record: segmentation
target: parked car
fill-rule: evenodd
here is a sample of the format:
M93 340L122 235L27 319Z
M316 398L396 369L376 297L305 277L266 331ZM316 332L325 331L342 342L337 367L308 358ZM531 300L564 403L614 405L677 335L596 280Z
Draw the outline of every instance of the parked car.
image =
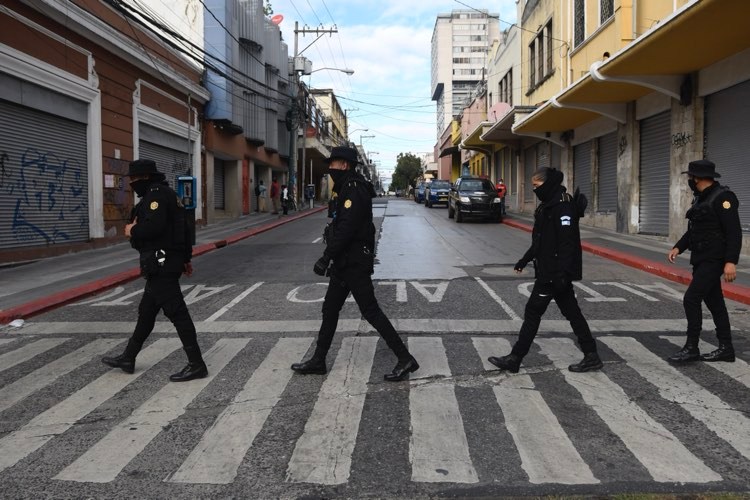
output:
M416 203L423 203L425 198L425 189L426 183L422 182L419 182L416 186L415 190L414 191L414 199Z
M429 208L436 204L445 204L447 207L451 185L450 181L436 179L426 185L424 197L425 206Z
M475 177L460 177L450 191L448 209L448 218L454 218L459 223L463 221L465 217L481 217L502 223L501 200L493 183L486 179Z

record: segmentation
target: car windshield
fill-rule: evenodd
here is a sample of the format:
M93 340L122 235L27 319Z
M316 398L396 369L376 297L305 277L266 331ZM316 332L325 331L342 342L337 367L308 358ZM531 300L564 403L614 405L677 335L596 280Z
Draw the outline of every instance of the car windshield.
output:
M433 181L430 186L431 189L450 189L450 183L445 181Z
M493 190L494 188L484 181L478 179L476 180L465 180L461 182L460 190L468 191L478 191Z

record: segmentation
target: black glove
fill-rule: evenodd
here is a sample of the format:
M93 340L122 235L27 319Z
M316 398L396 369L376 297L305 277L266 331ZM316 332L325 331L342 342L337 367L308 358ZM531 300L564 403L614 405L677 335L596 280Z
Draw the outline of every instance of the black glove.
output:
M520 272L525 268L526 264L527 263L523 260L520 260L515 264L514 269L515 271Z
M565 274L561 274L554 277L552 283L554 289L556 293L561 293L568 289L571 283Z
M324 254L320 259L318 259L314 265L313 271L320 276L327 276L328 269L331 259L330 257Z

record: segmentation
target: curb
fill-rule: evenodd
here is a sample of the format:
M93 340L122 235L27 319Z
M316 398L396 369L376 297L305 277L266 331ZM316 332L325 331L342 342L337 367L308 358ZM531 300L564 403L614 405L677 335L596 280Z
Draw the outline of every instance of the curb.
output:
M606 258L634 268L642 270L672 281L687 285L692 281L692 274L689 270L679 269L644 258L638 257L616 250L603 247L582 241L581 245L584 250L592 254ZM725 298L748 305L750 305L750 288L740 285L722 282L722 290ZM529 232L533 231L532 226L525 223L504 219L503 223L511 227Z
M72 302L99 292L131 281L140 277L140 268L133 268L91 282L13 307L9 309L0 311L0 325L6 325L16 319L25 319L29 317ZM315 208L254 228L231 235L225 239L203 244L193 247L193 258L226 246L268 231L284 224L327 210L326 206Z

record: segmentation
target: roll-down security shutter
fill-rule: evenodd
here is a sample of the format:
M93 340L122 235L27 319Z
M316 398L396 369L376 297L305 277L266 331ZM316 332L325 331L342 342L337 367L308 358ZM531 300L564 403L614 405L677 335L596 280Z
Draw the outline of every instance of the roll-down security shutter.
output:
M750 157L750 89L750 80L708 96L705 101L705 157L716 164L716 170L721 174L720 183L729 186L739 199L739 213L743 231L750 231L750 178L747 174L747 164Z
M139 145L139 159L151 159L156 162L158 170L166 175L166 179L171 187L175 190L176 184L176 175L191 175L187 150L188 142L186 138L173 135L140 122L139 127L140 136Z
M669 235L669 208L670 198L669 193L670 171L670 120L671 112L667 111L649 118L643 119L640 123L640 161L639 232L644 234Z
M40 111L0 99L0 248L18 248L82 242L89 239L89 206L87 144L87 124ZM72 100L61 96L57 105ZM86 106L76 101L70 106Z
M590 201L591 197L591 140L574 147L574 169L573 190L571 194L579 187L581 193L585 194Z
M524 156L524 197L525 201L534 201L534 197L532 181L533 174L537 167L536 164L536 157L537 147L533 146L526 149Z
M599 138L598 151L598 180L597 182L598 194L597 211L601 212L612 212L617 210L617 133L613 132Z
M215 159L214 162L214 208L223 210L225 207L225 164L223 160Z

